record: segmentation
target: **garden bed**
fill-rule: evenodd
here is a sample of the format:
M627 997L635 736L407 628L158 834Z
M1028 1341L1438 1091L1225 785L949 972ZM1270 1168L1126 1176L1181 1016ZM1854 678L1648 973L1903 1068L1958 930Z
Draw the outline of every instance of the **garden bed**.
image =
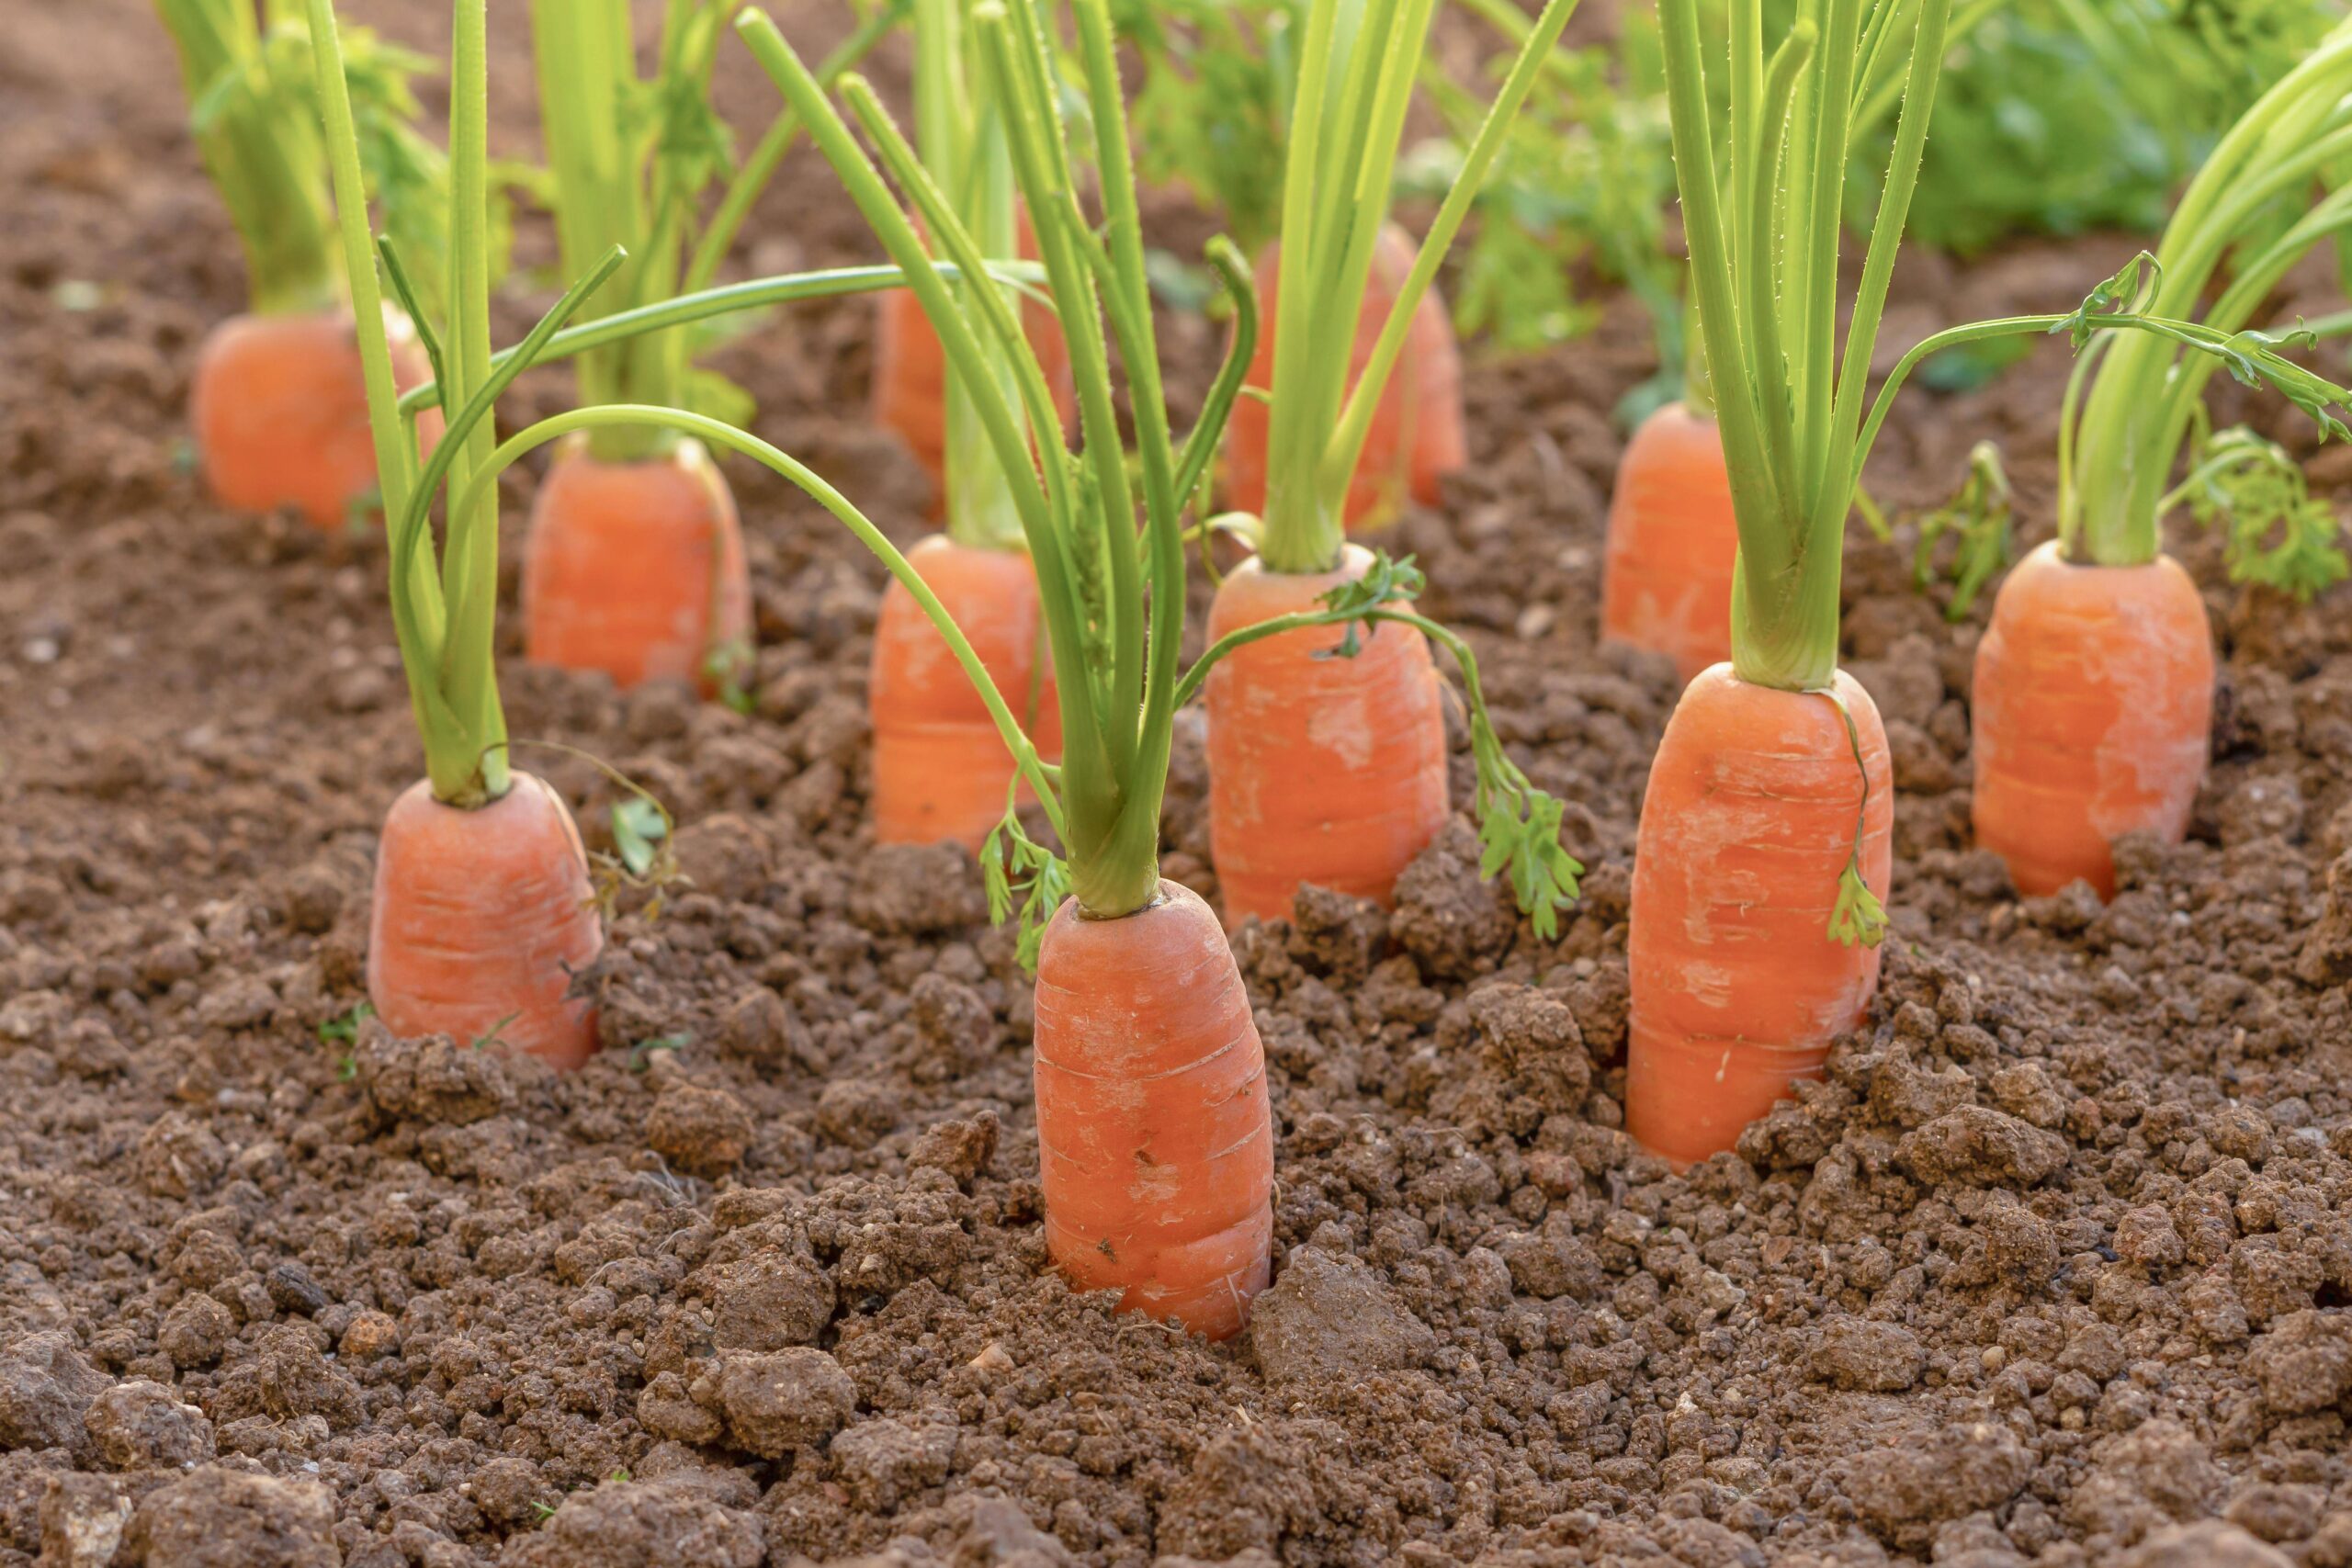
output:
M1538 784L1566 798L1586 896L1556 942L1540 944L1476 870L1465 821L1408 874L1394 914L1310 893L1295 920L1235 936L1273 1077L1277 1280L1243 1340L1210 1347L1070 1293L1045 1260L1027 1059L1028 989L960 852L874 849L864 837L865 670L880 570L795 490L736 465L763 644L753 712L506 663L512 728L608 758L671 806L692 888L617 921L597 976L606 1051L578 1075L352 1023L376 827L419 769L374 542L219 513L183 456L188 364L241 288L231 234L196 165L165 43L132 0L84 0L0 16L12 133L0 151L0 1563L86 1562L131 1509L115 1563L727 1565L880 1554L889 1563L1811 1562L2102 1562L2178 1540L2177 1562L2352 1562L2343 1412L2352 1395L2352 635L2340 592L2308 610L2228 586L2212 541L2174 541L2205 591L2224 661L2212 773L2184 848L2128 847L2120 897L2020 900L1968 837L1967 681L1976 628L1911 589L1906 550L1859 541L1848 558L1847 660L1886 716L1900 792L1886 979L1867 1027L1832 1055L1828 1080L1708 1165L1677 1175L1620 1134L1629 867L1645 767L1678 690L1666 663L1595 649L1601 530L1619 443L1607 411L1653 367L1637 311L1544 358L1470 369L1472 471L1394 536L1481 654L1501 734ZM854 302L778 316L719 359L761 401L760 429L910 540L927 502L922 474L862 418L868 311ZM2045 536L2063 344L1983 392L1902 400L1870 482L1898 506L1939 500L1983 436L2007 448L2028 541ZM2136 241L2019 247L1962 272L1930 256L1905 264L1887 342L1972 315L2070 308ZM801 156L753 220L750 263L764 273L870 254L829 173ZM1198 731L1180 735L1165 871L1210 894ZM521 8L502 7L493 89L505 152L533 152ZM1215 366L1215 329L1170 321L1186 412ZM526 754L595 829L607 787L581 761ZM351 15L435 40L435 0L379 0ZM1166 202L1165 243L1194 248L1205 231ZM566 383L543 376L515 403L552 412ZM729 71L746 114L769 101L738 59Z

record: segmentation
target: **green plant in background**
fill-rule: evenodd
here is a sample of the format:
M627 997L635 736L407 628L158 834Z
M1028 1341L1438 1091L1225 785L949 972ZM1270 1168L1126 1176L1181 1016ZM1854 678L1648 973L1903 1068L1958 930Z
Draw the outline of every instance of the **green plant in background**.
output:
M1954 585L1944 613L1949 623L1964 620L1986 581L2014 560L2012 493L1995 443L1980 442L1971 452L1969 476L1951 501L1919 518L1912 577L1915 589L1924 593L1939 577L1939 547L1947 537L1956 544L1945 574Z
M1141 83L1129 107L1140 178L1152 185L1179 185L1222 218L1227 233L1246 255L1253 255L1276 234L1282 199L1284 126L1297 75L1295 50L1307 10L1302 0L1112 0L1113 25L1142 62Z
M251 306L263 315L323 309L342 303L342 270L327 194L328 163L319 133L308 23L300 0L266 0L257 12L252 0L155 0L155 9L176 48L200 153L246 253ZM447 177L446 157L413 128L419 110L410 83L436 68L425 56L385 43L365 29L353 29L344 39L352 112L363 176L384 215L385 232L419 262L416 284L426 300L438 304L443 293L439 260L446 247L444 200Z

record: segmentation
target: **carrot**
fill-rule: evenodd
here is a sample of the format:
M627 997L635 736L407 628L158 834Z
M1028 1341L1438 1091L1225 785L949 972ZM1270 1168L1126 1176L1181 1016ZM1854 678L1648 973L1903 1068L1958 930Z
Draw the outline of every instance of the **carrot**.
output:
M1602 598L1602 633L1605 638L1672 657L1684 682L1730 656L1730 604L1737 536L1721 434L1713 419L1678 400L1660 407L1634 432L1621 458L1607 525Z
M877 843L956 842L976 852L1003 815L1015 770L991 716L929 616L903 584L894 581L885 592L876 630L868 693L874 730L874 829ZM909 559L1021 714L1040 756L1050 761L1060 755L1059 716L1051 662L1042 654L1043 622L1035 574L1025 551L960 543L948 535L933 535L909 551Z
M1035 981L1035 1089L1048 1253L1079 1289L1119 1289L1122 1305L1221 1339L1238 1331L1270 1273L1273 1150L1264 1056L1248 997L1216 916L1194 892L1162 881L1157 901L1119 920L1087 919L1067 900L1045 930Z
M1074 0L1074 72L1086 95L1099 219L1083 210L1042 15L963 0L933 0L935 33L965 29L980 69L967 79L973 112L990 116L1010 154L964 186L1018 185L1035 221L1045 281L1064 322L1080 423L1073 450L1012 293L987 266L988 243L1012 240L1009 206L951 200L934 176L943 141L928 134L920 158L865 83L852 77L842 91L866 138L861 143L770 20L754 11L738 24L918 298L951 367L950 500L958 483L954 421L960 407L994 461L986 470L1032 561L1065 760L1048 765L977 649L924 581L939 562L972 566L981 553L962 537L933 549L921 572L829 486L800 480L888 562L974 686L1067 856L1033 839L1009 799L980 855L996 919L1020 908L1021 955L1038 971L1037 1091L1048 1247L1075 1285L1122 1292L1123 1303L1190 1330L1230 1336L1270 1272L1272 1127L1259 1046L1236 964L1206 907L1159 875L1159 822L1178 707L1207 669L1182 671L1186 517L1239 388L1257 329L1245 264L1229 242L1211 242L1209 258L1235 299L1238 332L1197 425L1179 447L1169 419L1107 0ZM1111 370L1114 342L1132 411L1135 483ZM956 266L955 284L931 268L926 233ZM948 51L918 50L918 72L946 69ZM913 202L922 231L891 195L894 186Z
M1859 1021L1877 983L1879 947L1825 940L1841 876L1857 859L1863 884L1883 889L1892 876L1893 784L1885 737L1866 692L1840 671L1836 688L1856 725L1864 766L1859 772L1842 716L1822 697L1747 682L1724 663L1697 676L1678 704L1653 763L1641 813L1628 957L1633 998L1628 1055L1627 1129L1649 1149L1684 1162L1729 1147L1747 1122L1764 1114L1794 1079L1818 1076L1831 1038Z
M562 797L540 779L517 771L506 794L479 809L443 805L422 780L401 795L389 814L379 841L370 925L367 981L372 1004L388 1029L403 1037L443 1033L462 1045L497 1041L566 1070L581 1066L596 1048L595 1009L572 994L573 981L601 953L603 936L579 831Z
M1974 821L1979 843L2003 857L2020 893L2044 896L2081 878L2106 898L2116 890L2109 840L2132 830L2179 842L2205 770L2215 671L2202 600L2186 572L2166 555L2143 567L2105 568L2067 564L2054 541L2038 547L2013 570L1998 593L1992 621L1978 646L1973 690Z
M1660 0L1671 129L1708 383L1715 399L1738 547L1729 620L1730 661L1700 672L1679 702L1651 770L1637 836L1632 903L1626 1127L1649 1148L1682 1162L1723 1151L1795 1080L1817 1074L1833 1038L1855 1023L1875 990L1891 865L1891 774L1883 730L1868 693L1837 667L1841 536L1869 441L1860 407L1893 264L1915 187L1950 17L1951 0L1921 0L1910 35L1877 39L1907 73L1896 138L1848 330L1840 344L1837 262L1850 130L1871 94L1862 39L1866 0L1827 0L1802 14L1767 61L1760 6L1735 5L1729 29L1729 187L1721 182L1696 0Z
M297 6L267 6L267 30L251 0L156 0L156 10L177 51L200 152L245 251L251 311L221 321L205 338L193 373L190 417L198 457L212 494L224 506L258 513L290 505L319 529L341 529L378 490L359 351L335 263L334 222L325 197L326 158L311 95L288 80L272 51L302 32ZM427 62L361 30L345 41L375 167L401 172L384 180L384 231L396 241L436 242L438 234L420 208L446 184L446 162L408 124L416 110L407 82ZM396 310L387 317L396 378L404 389L429 380L430 371L409 321ZM440 426L435 413L419 424L428 450Z
M1556 0L1529 29L1426 240L1418 251L1366 193L1390 190L1414 72L1398 68L1424 40L1412 26L1346 28L1318 6L1310 11L1283 185L1284 238L1257 269L1268 299L1305 302L1272 316L1274 331L1250 362L1264 396L1237 404L1230 437L1231 501L1263 510L1239 528L1255 538L1257 559L1223 584L1212 611L1212 649L1221 659L1206 685L1212 841L1227 920L1285 916L1306 883L1387 901L1397 875L1433 839L1449 813L1445 717L1428 639L1445 641L1465 674L1488 874L1509 866L1523 906L1547 934L1580 869L1557 847L1558 804L1532 787L1494 740L1466 647L1430 621L1389 608L1419 588L1419 572L1348 545L1345 529L1393 513L1414 479L1423 379L1433 370L1454 385L1439 420L1458 429L1458 362L1427 351L1432 277L1575 0ZM1284 628L1352 604L1371 612L1371 632Z
M234 316L213 329L199 354L191 393L191 420L202 469L216 501L229 508L259 513L291 505L315 527L339 530L375 494L377 478L357 345L348 314L332 312ZM388 317L396 381L405 389L430 380L430 370L407 318L395 311ZM437 412L421 422L421 436L428 451L441 426Z
M1408 494L1429 504L1438 499L1440 481L1462 465L1466 440L1461 401L1459 356L1442 300L1430 288L1414 309L1393 376L1379 397L1345 501L1345 521L1350 532L1376 527L1396 516ZM1225 490L1228 508L1262 515L1267 508L1268 454L1276 336L1263 335L1246 385L1256 391L1238 404L1230 425ZM1411 239L1395 223L1382 225L1351 351L1348 384L1351 389L1367 366L1415 258ZM1277 320L1282 250L1278 242L1262 251L1254 276L1269 321Z
M940 342L913 294L895 289L877 297L871 395L872 415L876 423L899 435L937 486L944 487L948 439L946 406L947 365ZM1045 301L1025 299L1022 306L1023 324L1065 422L1074 411L1066 349L1059 322ZM1037 260L1035 233L1024 211L1019 216L1020 259Z
M403 795L388 816L378 859L368 971L374 1008L394 1031L447 1032L464 1043L501 1042L575 1067L594 1046L593 1012L570 994L575 974L596 957L603 940L580 838L562 800L541 781L511 769L494 660L499 573L498 499L494 484L472 483L447 498L446 545L436 552L430 513L447 475L494 476L489 413L495 399L619 264L615 254L574 286L503 366L493 370L489 340L487 0L454 0L449 148L450 321L437 333L413 307L414 291L392 245L382 249L392 287L410 303L424 351L438 370L435 391L454 412L445 439L424 457L413 423L403 420L345 71L332 0L307 0L318 100L356 318L370 428L386 512L392 615L428 775Z
M625 690L656 678L692 681L708 692L734 676L752 635L751 593L736 508L725 481L701 446L683 441L659 456L621 462L605 461L580 439L561 449L537 495L528 532L521 590L526 657L534 663L605 671Z
M1226 920L1287 918L1303 882L1388 903L1397 876L1434 839L1449 814L1449 793L1442 688L1426 637L1416 627L1380 628L1351 659L1334 656L1346 633L1340 627L1285 634L1238 648L1216 666L1206 683L1212 847ZM1226 579L1213 602L1208 628L1213 643L1247 627L1313 611L1335 587L1361 581L1374 563L1370 551L1351 544L1334 571L1317 574L1272 573L1251 559Z
M2003 582L1977 655L1972 693L1977 840L2002 857L2021 894L2050 894L2079 878L2106 898L2116 890L2110 840L2131 830L2179 841L2205 769L2215 671L2210 632L2196 587L2162 547L2162 519L2186 504L2202 520L2227 517L2230 575L2305 599L2347 573L2333 508L2311 497L2301 469L2276 445L2241 431L2211 434L2200 400L2221 352L2240 380L2266 380L2285 392L2329 434L2352 434L2334 413L2348 393L2271 351L2280 339L2244 331L2291 266L2352 219L2352 192L2332 191L2281 235L2276 224L2277 197L2308 188L2328 149L2352 142L2352 22L2249 108L2184 192L2154 256L2134 258L2098 296L2154 316L2199 316L2165 330L2109 343L2079 362L2061 412L2059 539L2032 552ZM2188 475L2168 491L2186 446Z

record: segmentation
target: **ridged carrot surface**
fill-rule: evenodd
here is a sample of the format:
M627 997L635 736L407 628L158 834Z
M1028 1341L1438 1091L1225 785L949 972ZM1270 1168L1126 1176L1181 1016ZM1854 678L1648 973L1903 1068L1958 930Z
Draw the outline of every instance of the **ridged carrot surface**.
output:
M904 439L936 484L944 480L946 360L944 351L913 292L901 287L878 295L872 387L872 413L876 422ZM1064 339L1057 318L1043 301L1023 300L1023 324L1066 425L1073 420L1075 401ZM1024 213L1021 220L1021 251L1024 259L1036 259L1035 236Z
M1844 722L1828 698L1741 682L1726 663L1702 672L1677 705L1654 762L1643 805L1632 892L1627 1129L1647 1147L1676 1160L1695 1160L1726 1148L1797 1079L1818 1075L1832 1039L1856 1023L1876 986L1881 958L1876 947L1841 945L1827 934L1842 874L1854 852L1863 780ZM1883 899L1891 878L1892 777L1884 733L1868 693L1841 671L1836 682L1853 714L1871 784L1860 863L1866 885Z
M1389 624L1364 637L1354 658L1319 657L1340 645L1345 633L1335 626L1284 633L1242 647L1216 666L1206 681L1212 848L1227 920L1286 918L1304 882L1387 903L1398 875L1441 830L1448 812L1447 755L1441 682L1426 637L1417 627ZM1210 610L1209 639L1291 613L1312 609L1330 588L1362 576L1373 558L1363 547L1351 545L1338 571L1311 575L1269 574L1251 559L1226 579Z
M2193 581L2170 557L2137 568L2069 564L2052 541L2032 551L2012 570L1997 592L1991 622L1978 647L1973 686L1973 816L1979 843L2003 857L2020 893L2044 896L2082 878L2106 898L2116 891L2110 840L2133 830L2179 842L2208 763L2215 670L2208 618Z
M1124 1306L1220 1339L1238 1332L1270 1270L1272 1139L1263 1054L1245 989L1218 920L1201 898L1180 885L1162 882L1159 902L1117 919L1088 919L1068 900L1045 931L1035 985L1035 1077L1046 1239L1053 1258L1080 1290L1121 1289Z
M491 1036L561 1068L577 1067L596 1049L595 1013L589 1002L570 997L572 976L595 960L604 942L581 840L571 811L554 789L530 773L516 772L507 795L479 809L461 809L437 802L424 781L405 791L390 812L382 832L375 878L368 964L368 992L377 1015L401 1037L440 1032L464 1046Z
M751 594L736 508L722 477L700 445L687 440L662 457L619 464L599 460L578 441L566 443L537 493L526 544L521 593L526 658L568 670L604 670L625 690L654 679L684 679L709 690L711 653L731 646L748 647L752 629Z
M868 694L874 733L874 826L878 843L956 841L976 852L1004 812L1015 766L992 720L940 634L907 590L894 579L885 592L876 631ZM907 553L910 560L973 647L1045 758L1059 758L1059 710L1032 563L1025 552L970 546L933 534Z
M1423 296L1387 388L1377 404L1349 493L1345 520L1350 530L1377 526L1394 518L1408 492L1427 503L1438 499L1440 480L1461 467L1466 454L1459 356L1450 320L1434 289ZM1263 323L1245 385L1258 390L1235 403L1228 426L1225 493L1228 508L1261 514L1266 503L1270 409L1262 395L1272 384L1280 250L1278 243L1263 251L1254 269ZM1384 228L1367 283L1351 363L1351 387L1367 362L1414 259L1413 242L1392 223Z
M191 391L191 420L201 465L213 496L225 507L259 513L289 505L322 530L339 530L349 521L352 506L376 490L377 473L360 355L348 312L234 317L214 328L199 352ZM405 391L432 378L429 364L406 317L387 310L396 384ZM427 453L444 427L441 412L427 410L418 420L420 437Z
M1674 401L1657 410L1637 429L1622 456L1610 512L1604 558L1602 629L1605 638L1672 657L1684 682L1731 655L1729 615L1737 543L1729 478L1719 429L1714 421Z

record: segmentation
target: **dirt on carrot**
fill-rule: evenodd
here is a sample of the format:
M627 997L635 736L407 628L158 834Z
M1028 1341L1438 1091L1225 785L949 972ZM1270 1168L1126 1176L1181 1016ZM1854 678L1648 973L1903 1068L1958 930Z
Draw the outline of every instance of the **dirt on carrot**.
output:
M957 855L870 846L864 694L879 571L780 482L736 471L763 648L753 713L522 666L517 619L505 669L511 726L605 755L673 807L691 891L616 922L596 978L605 1055L570 1077L461 1042L398 1042L357 1018L374 835L418 763L369 549L214 509L175 454L194 344L239 294L227 232L182 141L167 58L132 0L86 0L125 41L99 58L64 9L0 11L33 108L1 151L0 460L0 1564L120 1531L119 1568L198 1560L579 1568L650 1562L1043 1562L1844 1563L2188 1561L2336 1562L2352 1530L2343 1438L2352 1147L2352 626L2338 597L2302 611L2231 589L2211 540L2170 540L2216 615L2222 667L2214 763L2181 848L2124 847L2117 900L2018 899L1969 836L1968 676L1989 596L1956 628L1908 588L1909 550L1858 545L1848 578L1847 665L1880 706L1897 779L1894 922L1880 998L1815 1089L1721 1162L1674 1177L1620 1131L1632 808L1679 685L1664 660L1594 651L1614 399L1651 369L1637 320L1526 366L1469 370L1474 466L1395 536L1430 570L1430 609L1476 644L1507 745L1572 808L1568 847L1594 871L1560 942L1532 945L1455 824L1407 874L1393 914L1327 897L1235 939L1264 1043L1278 1143L1274 1281L1241 1340L1210 1348L1071 1294L1045 1257L1029 1074L1029 990ZM781 440L913 538L927 482L861 415L868 311L796 312L718 359L758 395ZM2065 361L2045 349L2010 384L1945 400L1906 396L1871 480L1897 508L1941 500L1981 435L2009 443L2026 544L2048 536L2049 425ZM2081 295L2115 259L2090 242L2016 251L1957 276L1919 257L1890 339L1939 321ZM862 255L816 171L786 176L758 232L816 263ZM1213 897L1198 745L1178 756L1167 870ZM534 757L600 848L607 787L582 765ZM368 18L430 42L441 8L384 0ZM505 81L502 132L521 145L528 84ZM518 414L569 395L556 374L526 384Z

